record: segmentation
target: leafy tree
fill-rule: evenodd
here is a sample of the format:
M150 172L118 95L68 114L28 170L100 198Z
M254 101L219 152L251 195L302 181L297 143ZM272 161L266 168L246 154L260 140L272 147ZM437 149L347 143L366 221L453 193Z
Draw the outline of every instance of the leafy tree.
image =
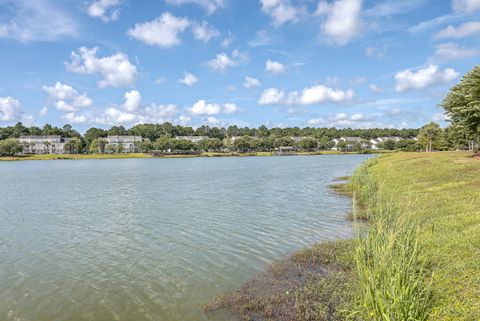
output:
M89 152L92 153L99 153L100 149L99 143L98 139L94 139L96 140L93 140L89 146Z
M144 153L148 153L152 148L152 143L149 141L143 141L139 143L138 148L140 152Z
M392 150L396 149L396 142L394 140L388 139L384 141L382 145L385 150Z
M174 139L173 139L168 135L163 135L156 140L153 146L155 150L166 151L173 149L174 149Z
M224 146L222 140L221 140L218 138L207 138L209 139L205 139L199 142L198 146L201 150L206 151L217 151L221 150Z
M76 137L74 137L64 144L64 150L69 154L77 154L81 152L82 148L82 143L80 139Z
M276 138L274 145L277 148L283 146L293 147L294 143L294 141L290 138L292 137L281 137L277 139Z
M310 137L308 137L301 139L297 144L300 149L305 150L314 150L318 148L318 140L314 138Z
M337 149L342 151L347 149L347 147L348 147L346 142L342 140L338 142L336 146Z
M125 149L124 148L123 144L122 143L118 143L120 144L117 144L116 148L116 152L119 153L123 153Z
M238 139L233 143L234 149L240 152L246 152L254 150L256 144L253 138L249 136L244 136Z
M87 144L90 145L94 140L98 140L98 138L105 137L107 136L107 132L105 130L93 127L86 131L84 138Z
M195 150L195 144L192 142L188 140L184 139L174 139L172 140L174 144L173 148L175 151L184 152L189 152Z
M438 148L441 144L443 139L443 131L440 127L438 123L432 122L422 127L420 131L418 136L418 140L421 145L425 150L427 152L431 152L434 148Z
M475 141L479 142L480 134L480 66L477 65L463 77L460 83L452 87L447 95L441 105L445 110L453 125L455 125L454 129L469 140L470 140L469 149L472 150L475 145Z
M110 154L114 153L115 149L113 145L111 144L106 144L105 147L105 152L109 154Z
M22 152L23 151L23 147L18 140L14 139L8 139L0 141L0 156L13 156Z

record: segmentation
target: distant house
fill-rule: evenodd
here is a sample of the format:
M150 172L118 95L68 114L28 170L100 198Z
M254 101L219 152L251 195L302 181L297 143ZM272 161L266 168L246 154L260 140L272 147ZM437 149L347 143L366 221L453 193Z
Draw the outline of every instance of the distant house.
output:
M256 140L259 138L255 136L243 135L245 136L230 136L232 137L228 138L228 141L232 144L239 139L247 137L248 138Z
M292 141L295 143L297 143L304 139L309 138L306 136L291 136Z
M378 137L370 140L371 148L373 150L377 150L381 149L379 145L384 142L390 140L396 142L397 142L403 139L402 138L393 136L395 137Z
M137 152L138 150L138 145L145 140L140 136L108 136L104 138L99 138L102 140L107 144L111 145L113 149L117 149L120 144L123 148L123 152L128 153Z
M203 140L208 139L208 136L176 136L175 139L180 140L187 140L193 143L197 143Z
M23 145L23 154L65 154L64 144L70 140L67 138L63 138L60 136L55 135L45 136L41 136L32 135L28 136L22 136L17 140Z
M332 150L338 150L339 148L337 147L340 142L344 142L346 145L347 149L351 149L355 143L360 143L362 142L362 138L360 137L339 137L341 138L336 138L332 139L332 142L335 144L333 148L332 146Z

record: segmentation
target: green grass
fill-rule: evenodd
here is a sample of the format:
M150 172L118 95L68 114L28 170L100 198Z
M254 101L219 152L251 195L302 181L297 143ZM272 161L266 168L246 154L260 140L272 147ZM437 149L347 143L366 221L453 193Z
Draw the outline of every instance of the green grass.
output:
M370 226L366 236L361 238L357 247L356 257L359 281L362 289L356 312L369 320L480 320L480 161L463 152L442 152L438 153L398 153L383 157L363 167L353 176L352 181L356 201L366 208Z

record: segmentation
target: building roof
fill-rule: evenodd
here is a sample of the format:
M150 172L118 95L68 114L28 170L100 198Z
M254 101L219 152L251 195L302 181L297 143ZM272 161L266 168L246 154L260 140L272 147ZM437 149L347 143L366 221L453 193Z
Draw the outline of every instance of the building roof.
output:
M61 139L61 136L59 135L23 135L19 137L21 138L19 139L41 139L45 140L50 139Z

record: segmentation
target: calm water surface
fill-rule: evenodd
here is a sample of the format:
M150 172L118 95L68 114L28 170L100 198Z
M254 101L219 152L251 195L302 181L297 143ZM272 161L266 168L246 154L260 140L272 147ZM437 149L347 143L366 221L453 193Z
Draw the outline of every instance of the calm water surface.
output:
M358 164L367 159L366 155L328 155L312 157L273 157L99 160L0 162L0 320L64 321L107 320L141 321L146 320L177 321L208 320L202 311L205 304L216 294L233 289L262 270L268 262L321 240L349 237L352 233L352 226L344 217L350 206L348 199L335 197L327 188L335 177L350 174ZM226 316L215 316L218 321Z

